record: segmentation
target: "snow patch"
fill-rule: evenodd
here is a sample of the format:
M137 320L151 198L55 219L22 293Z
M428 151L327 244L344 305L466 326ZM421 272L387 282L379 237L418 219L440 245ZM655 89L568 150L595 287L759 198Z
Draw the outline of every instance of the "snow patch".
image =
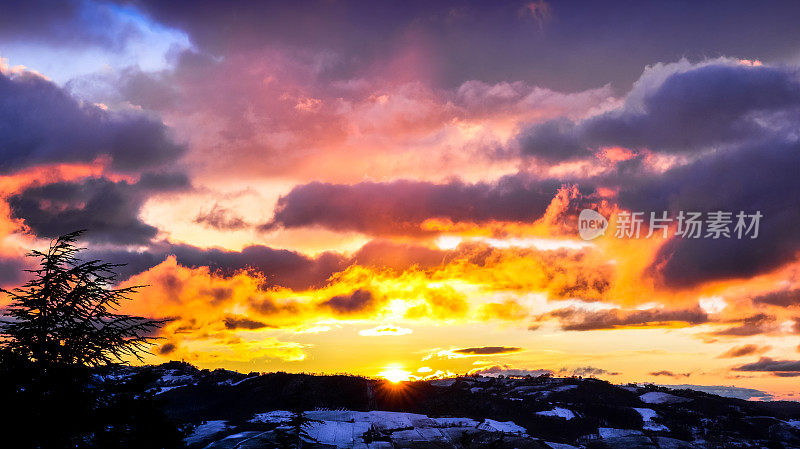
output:
M483 430L493 432L500 432L507 433L524 435L526 432L525 428L517 425L512 421L501 422L489 419L485 419L477 428L480 430Z
M635 436L639 436L643 434L640 431L631 429L622 429L601 427L598 429L598 433L602 439Z
M639 396L640 400L645 403L652 404L667 404L687 402L692 399L689 399L667 393L661 392L649 392Z
M239 385L244 382L250 380L260 377L259 375L255 375L257 376L247 377L243 379L229 384L231 386L235 386Z
M448 429L475 428L487 431L521 435L525 435L525 429L510 421L502 422L487 419L482 423L469 418L450 417L430 418L425 415L401 412L379 411L362 412L343 410L319 410L305 412L306 417L321 422L308 425L307 433L320 443L342 448L369 447L363 443L362 435L372 427L390 433L393 440L408 442L425 442L432 443L450 441ZM291 412L279 410L257 414L249 421L281 424L287 422L291 416Z
M436 424L445 427L477 427L479 423L478 421L469 418L449 417L444 417L442 418L431 418Z
M551 410L536 412L537 415L543 416L547 416L558 417L563 418L567 420L570 420L576 417L575 413L568 409L563 408L559 407L556 407Z
M167 386L157 387L157 391L155 391L154 395L158 395L177 388L184 387L187 385L176 385L174 386Z
M552 449L579 449L578 447L567 444L550 442L546 442L544 443Z
M292 415L292 413L288 411L278 410L268 412L255 414L253 418L250 419L250 422L275 423L279 424L284 423L289 421Z
M182 384L183 385L191 383L194 381L194 377L190 375L185 375L175 374L175 370L171 370L163 374L159 382L166 385Z
M226 420L213 420L212 421L208 421L195 427L190 435L183 440L188 445L198 443L219 433L223 432L228 428Z
M662 424L651 421L658 416L657 412L651 409L647 408L633 408L642 416L643 422L643 429L650 431L669 431L669 428L668 428Z

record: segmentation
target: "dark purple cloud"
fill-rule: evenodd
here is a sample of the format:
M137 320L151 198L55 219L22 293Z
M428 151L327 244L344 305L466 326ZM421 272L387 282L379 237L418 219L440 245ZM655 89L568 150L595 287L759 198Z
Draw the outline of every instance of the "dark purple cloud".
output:
M290 2L202 1L171 1L140 0L132 2L159 22L185 30L200 49L220 56L271 46L278 46L315 51L329 55L319 74L328 79L356 78L382 59L407 47L418 49L433 67L435 81L446 87L477 79L492 82L522 80L559 89L577 90L611 83L624 89L638 77L643 67L656 61L672 61L684 56L698 58L722 54L751 59L775 59L795 56L796 48L792 43L800 39L795 20L800 12L798 4L788 1L771 2L768 9L747 1L726 2L722 13L718 4L693 2L633 3L629 2L591 3L574 0L546 2L536 15L527 6L530 2L457 1L429 2L425 1L335 2L320 0Z
M777 328L776 317L761 313L743 319L736 325L720 331L715 332L714 335L727 336L732 336L736 337L757 335L775 330Z
M480 368L470 371L470 374L486 376L490 377L507 376L525 377L526 376L536 377L544 375L548 376L553 375L553 371L546 369L520 369L514 368L508 365L495 365L487 367Z
M92 242L119 244L146 244L157 234L157 229L141 221L139 215L142 206L151 195L167 192L174 192L188 189L190 185L186 176L179 173L163 174L144 174L136 184L125 181L112 181L106 178L90 178L77 181L68 181L32 186L8 198L12 218L21 219L37 236L51 238L81 229L89 230L83 237Z
M22 270L30 268L28 262L21 257L0 257L0 287L6 287L15 286L23 281L27 274Z
M239 329L254 330L261 329L269 327L274 327L265 323L255 320L250 319L246 317L240 316L227 316L224 320L224 324L226 329Z
M362 289L358 289L349 294L340 295L334 296L318 305L318 307L330 309L337 313L345 315L357 313L372 310L379 304L380 300L368 290Z
M768 293L754 297L752 300L754 304L761 305L765 304L782 307L791 307L800 305L800 289L788 289Z
M321 286L330 275L346 267L345 260L342 256L332 253L323 253L315 258L309 257L293 251L276 249L257 245L246 247L240 251L229 251L218 249L209 249L203 250L187 245L174 245L167 251L175 256L180 264L192 267L206 266L223 274L232 274L240 270L250 269L263 275L267 282L292 288L299 288L313 286Z
M660 371L652 372L648 373L649 375L658 377L659 376L676 377L674 378L685 377L690 377L692 373L676 373L666 370L662 370Z
M747 364L732 368L734 371L757 372L769 372L781 377L791 377L800 376L800 361L786 360L777 360L767 357L762 357L756 362Z
M458 349L451 351L458 354L467 355L490 355L507 354L519 352L523 350L522 348L518 347L492 346L488 346L484 347L474 347Z
M611 146L671 153L685 153L701 151L719 145L758 141L775 134L775 126L789 128L800 107L800 79L796 70L763 66L755 67L725 63L714 63L672 73L656 87L651 88L648 75L639 80L643 85L633 89L624 107L577 122L564 119L557 119L535 125L523 130L517 138L522 152L546 160L557 161L589 156L594 149Z
M157 351L161 355L167 355L174 352L176 349L176 345L172 343L167 343L159 347Z
M124 171L135 171L157 167L175 161L186 149L170 138L167 127L160 121L142 113L128 112L111 112L94 105L81 102L53 83L36 75L26 73L15 75L0 74L0 141L4 142L0 148L0 174L39 164L66 162L89 162L101 156L110 156L112 168Z
M693 154L687 161L658 174L646 169L641 155L619 164L613 172L591 180L592 184L616 187L619 191L617 200L622 207L635 211L669 211L674 219L679 211L761 213L758 238L691 239L673 238L660 248L649 270L667 286L677 288L688 287L711 280L743 278L770 271L794 259L800 248L800 234L794 230L800 219L800 181L795 172L800 163L800 147L795 126L800 116L800 75L796 69L784 67L753 66L716 61L695 66L685 63L651 69L628 95L625 105L615 110L577 122L561 118L522 131L518 138L521 148L529 154L551 161L590 156L592 151L605 146L618 146L659 152Z
M31 0L23 2L6 2L0 8L0 42L12 42L33 43L59 47L98 47L116 50L121 49L130 35L139 32L133 26L109 26L109 23L120 24L115 22L112 9L102 1L58 0Z
M687 239L675 237L661 247L650 268L670 287L684 287L715 279L742 278L772 270L794 259L800 247L800 234L796 230L796 223L800 222L800 210L796 206L800 200L800 181L795 168L800 166L800 144L795 140L770 140L710 155L687 165L672 168L659 177L622 184L618 199L623 206L635 211L671 211L674 218L678 211L697 211L705 213L718 210L752 214L758 211L763 215L760 221L758 238Z
M681 322L691 325L701 324L708 321L708 315L699 308L671 310L667 309L655 309L626 311L615 309L595 311L588 311L575 308L566 308L553 311L537 318L540 320L549 317L557 318L563 330L583 331L609 329L637 326L657 326L672 322Z
M568 368L561 368L558 373L567 373L572 376L588 377L592 377L596 376L605 375L615 376L621 374L618 372L610 372L604 369L596 367L590 366L582 366L584 367Z
M530 155L547 162L559 162L567 160L585 158L592 155L592 145L584 141L575 123L567 119L558 118L524 128L516 137L517 143L523 155Z
M322 286L332 274L346 268L349 258L333 253L323 253L316 257L310 257L294 251L270 248L265 246L255 245L243 248L240 252L212 248L204 249L188 245L173 245L162 243L155 243L147 251L108 250L104 251L92 250L88 251L85 257L95 258L110 262L128 264L119 270L123 277L128 277L146 270L162 262L170 255L174 255L178 264L191 268L200 267L209 267L211 271L223 276L229 276L244 270L255 272L262 276L267 286L277 285L295 289L303 289Z
M523 175L510 175L502 178L495 183L468 184L460 181L438 184L427 182L403 180L382 183L374 182L364 182L353 185L332 184L316 182L295 187L291 192L279 199L273 220L262 227L267 230L279 226L288 228L312 226L318 226L340 231L357 231L372 234L421 234L420 224L431 218L447 219L456 222L519 221L531 221L540 218L553 198L560 184L555 181L540 181L529 179Z

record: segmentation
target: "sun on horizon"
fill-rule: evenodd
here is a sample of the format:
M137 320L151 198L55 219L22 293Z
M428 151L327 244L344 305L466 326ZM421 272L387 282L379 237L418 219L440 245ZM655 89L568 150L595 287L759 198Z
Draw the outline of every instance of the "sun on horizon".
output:
M387 367L382 371L378 375L392 383L398 383L407 381L411 380L411 372L404 369L399 365L392 365Z

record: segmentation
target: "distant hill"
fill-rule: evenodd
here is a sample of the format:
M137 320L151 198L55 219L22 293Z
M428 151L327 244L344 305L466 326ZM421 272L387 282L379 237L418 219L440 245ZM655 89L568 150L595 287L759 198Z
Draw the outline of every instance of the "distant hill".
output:
M784 401L758 402L724 397L689 389L675 390L660 386L616 385L594 378L557 378L548 376L517 378L464 377L397 384L355 376L273 373L248 375L226 370L200 370L186 363L172 362L158 366L118 367L97 374L113 380L146 379L151 393L161 400L169 417L192 426L187 442L191 448L229 448L284 447L279 435L288 426L293 412L305 411L304 416L317 421L306 425L310 438L304 448L464 448L503 447L555 449L586 448L800 448L800 403Z

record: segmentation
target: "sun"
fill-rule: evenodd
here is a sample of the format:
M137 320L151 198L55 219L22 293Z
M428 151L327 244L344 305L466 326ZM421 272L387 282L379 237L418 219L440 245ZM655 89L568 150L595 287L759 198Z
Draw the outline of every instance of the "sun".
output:
M411 372L404 370L399 366L394 365L388 367L379 373L379 376L384 378L393 383L397 383L410 380Z

